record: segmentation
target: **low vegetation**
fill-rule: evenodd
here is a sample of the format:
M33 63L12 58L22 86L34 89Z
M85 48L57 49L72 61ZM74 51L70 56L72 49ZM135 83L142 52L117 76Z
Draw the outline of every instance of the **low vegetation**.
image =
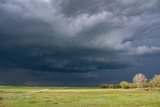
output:
M150 90L148 91L140 89L108 89L88 88L64 88L44 87L19 87L17 86L13 87L5 86L1 86L0 89L0 107L159 107L160 103L160 91L156 90Z
M128 89L139 88L149 88L149 89L153 88L151 89L156 88L160 88L160 75L156 75L152 78L154 79L152 79L148 81L148 80L144 75L140 73L141 74L136 74L133 78L133 83L130 83L126 81L123 81L118 84L101 84L100 87L103 88L115 88L113 89L118 88Z
M0 107L159 107L160 105L160 75L155 75L152 80L147 81L147 78L142 74L136 74L133 79L133 83L130 83L126 81L123 81L118 84L102 84L100 89L100 87L94 88L71 88L67 87L63 88L57 87L45 87L19 86L0 86Z

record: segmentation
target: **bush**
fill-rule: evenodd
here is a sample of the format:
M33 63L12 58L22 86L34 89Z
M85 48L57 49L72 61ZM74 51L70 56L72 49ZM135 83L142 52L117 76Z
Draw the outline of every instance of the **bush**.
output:
M120 88L122 87L118 84L115 84L114 87L116 89Z
M136 84L132 83L129 83L129 88L138 88Z
M148 83L144 83L143 86L145 88L147 88L151 86L149 83L148 81Z
M106 84L101 84L100 87L103 88L108 88L108 85Z
M121 87L125 89L129 89L130 87L128 82L124 81L123 80L120 84Z
M114 88L114 85L113 84L109 84L109 87L107 88Z
M103 88L114 88L115 89L120 88L122 87L118 84L101 84L100 87Z

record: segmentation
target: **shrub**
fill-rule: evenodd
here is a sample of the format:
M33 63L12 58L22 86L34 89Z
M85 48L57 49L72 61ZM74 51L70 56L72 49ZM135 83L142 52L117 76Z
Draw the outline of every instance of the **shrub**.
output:
M118 84L115 84L114 87L116 89L120 88L122 87Z
M114 84L109 84L109 87L107 88L114 88Z
M133 83L129 83L129 88L137 88L137 85Z
M103 88L107 88L109 87L105 84L101 84L100 87Z
M120 84L121 87L125 89L128 89L129 87L129 83L125 81L122 81Z
M100 87L103 88L114 88L115 89L120 88L122 87L118 84L101 84Z

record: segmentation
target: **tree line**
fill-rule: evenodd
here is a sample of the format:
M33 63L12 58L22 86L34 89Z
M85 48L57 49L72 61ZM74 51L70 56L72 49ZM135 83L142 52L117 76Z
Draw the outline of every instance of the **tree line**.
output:
M133 82L131 82L123 81L118 84L101 84L100 87L103 88L115 88L113 89L121 88L125 89L140 88L160 88L160 75L156 75L150 80L147 79L146 76L140 73L138 74L136 74L133 78Z

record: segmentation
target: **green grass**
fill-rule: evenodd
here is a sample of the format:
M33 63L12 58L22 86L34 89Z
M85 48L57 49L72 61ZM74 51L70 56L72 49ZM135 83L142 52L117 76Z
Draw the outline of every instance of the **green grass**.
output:
M128 90L120 89L101 89L81 88L70 88L64 87L66 88L50 87L24 87L0 86L0 107L160 107L160 91L148 91L137 89L126 89Z

